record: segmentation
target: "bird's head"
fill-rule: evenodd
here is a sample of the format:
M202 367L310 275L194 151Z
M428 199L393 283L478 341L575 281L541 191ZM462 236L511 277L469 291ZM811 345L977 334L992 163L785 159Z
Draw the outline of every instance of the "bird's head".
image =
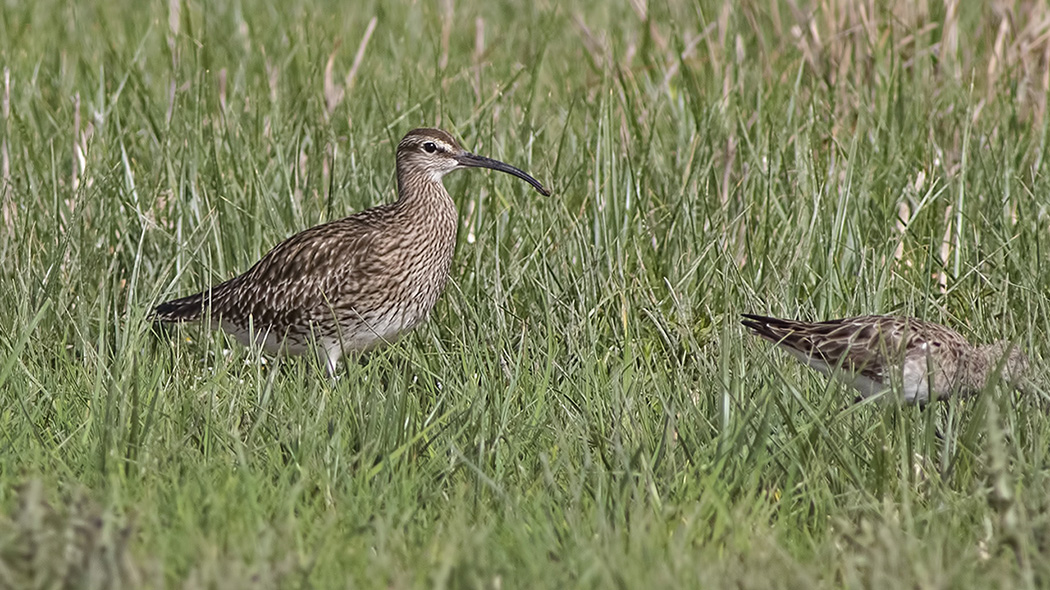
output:
M439 183L444 175L457 169L474 167L487 168L504 172L525 180L543 195L547 196L551 193L536 179L519 169L497 160L474 154L466 150L448 133L440 129L430 128L419 128L408 132L398 145L397 154L397 164L399 172L406 179L420 178Z

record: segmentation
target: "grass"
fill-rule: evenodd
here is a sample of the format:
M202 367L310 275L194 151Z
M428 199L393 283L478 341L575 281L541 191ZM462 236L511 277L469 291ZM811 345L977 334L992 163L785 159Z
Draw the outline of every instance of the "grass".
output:
M853 395L746 334L737 321L741 311L821 319L865 313L906 313L950 324L975 340L1012 339L1041 366L1050 324L1047 145L1048 10L1036 2L998 8L861 2L548 4L263 2L67 3L39 0L0 9L0 513L0 588L531 587L1034 587L1048 584L1050 425L1042 392L1026 398L1003 390L926 409L850 403ZM158 337L144 318L153 303L233 276L296 230L393 199L393 147L404 132L419 125L442 125L474 150L526 169L556 190L548 199L503 174L463 171L445 180L460 209L460 237L449 287L426 326L329 382L313 359L267 363L222 335L191 330Z

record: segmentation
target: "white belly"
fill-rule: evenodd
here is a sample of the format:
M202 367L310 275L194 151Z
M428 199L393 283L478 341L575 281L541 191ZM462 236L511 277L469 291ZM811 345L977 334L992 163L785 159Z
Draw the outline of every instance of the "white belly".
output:
M821 373L831 378L836 378L848 384L858 391L862 398L868 398L891 389L891 384L876 380L832 366L818 358L810 357L799 351L785 347L783 348L804 363ZM903 400L908 403L926 403L929 399L929 382L928 365L925 359L911 359L906 361L899 374L900 380L900 389Z

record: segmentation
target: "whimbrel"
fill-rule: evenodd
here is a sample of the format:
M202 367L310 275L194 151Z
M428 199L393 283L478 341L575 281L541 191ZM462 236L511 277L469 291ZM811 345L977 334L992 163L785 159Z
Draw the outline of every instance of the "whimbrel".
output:
M826 375L840 377L859 391L863 398L897 387L906 403L924 404L931 400L944 400L954 395L965 397L981 392L996 374L1015 386L1022 386L1028 367L1028 359L1019 348L1006 341L975 347L954 330L938 324L917 319L893 316L871 315L813 323L744 314L743 324L756 334L778 345L804 363Z
M477 167L502 171L524 180L545 196L550 194L537 180L516 167L465 151L449 133L439 129L420 128L408 132L398 145L396 155L397 200L300 232L277 245L245 273L199 293L162 303L154 309L154 320L171 323L209 320L212 327L224 330L246 345L257 344L271 354L300 354L314 347L332 375L344 353L365 351L393 341L425 319L446 286L456 241L458 221L455 205L441 182L444 175L457 169Z

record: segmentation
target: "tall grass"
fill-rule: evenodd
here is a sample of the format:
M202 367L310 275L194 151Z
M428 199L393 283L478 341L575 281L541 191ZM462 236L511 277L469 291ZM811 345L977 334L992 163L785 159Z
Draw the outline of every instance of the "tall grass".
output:
M852 394L749 337L736 321L741 311L821 319L863 313L905 313L949 324L976 341L1006 338L1020 343L1034 360L1040 385L1050 322L1046 148L1050 12L1040 3L1003 4L834 2L569 4L256 2L64 3L42 0L0 8L0 485L0 587L801 587L1003 587L1047 584L1049 424L1042 385L1031 397L1002 391L926 409L851 403ZM345 366L334 384L312 358L275 362L222 336L192 329L157 335L145 319L153 303L232 277L297 230L393 199L393 151L403 132L422 124L449 128L468 148L526 169L556 190L548 199L502 175L466 171L445 179L462 219L452 281L429 322L400 343Z

